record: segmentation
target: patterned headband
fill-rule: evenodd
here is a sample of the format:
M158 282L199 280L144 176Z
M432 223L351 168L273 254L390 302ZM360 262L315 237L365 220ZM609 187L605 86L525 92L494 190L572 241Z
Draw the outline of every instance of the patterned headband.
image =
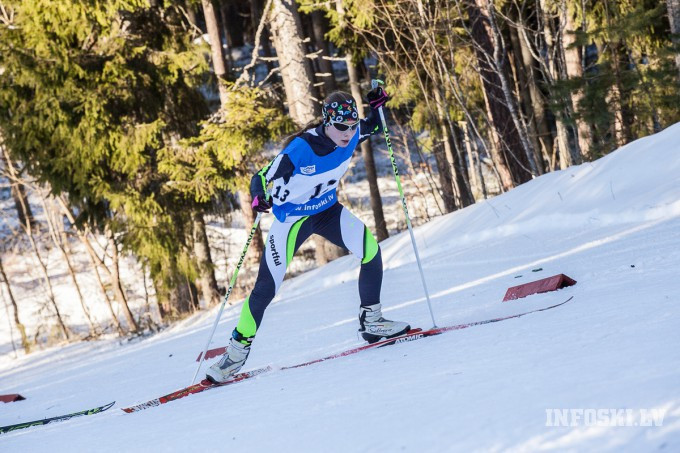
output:
M352 99L336 102L324 103L322 111L323 115L323 124L328 127L333 122L357 121L359 117L356 102Z

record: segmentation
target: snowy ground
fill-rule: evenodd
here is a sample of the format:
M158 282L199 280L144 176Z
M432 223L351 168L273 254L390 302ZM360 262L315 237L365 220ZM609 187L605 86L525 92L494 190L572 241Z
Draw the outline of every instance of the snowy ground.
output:
M545 175L506 194L430 222L415 230L438 325L446 325L486 319L552 305L574 295L567 305L517 319L475 327L385 349L371 351L299 369L275 372L227 388L217 389L134 414L125 414L119 409L188 385L216 312L200 314L149 338L124 344L112 340L75 344L14 359L9 354L0 358L0 394L21 393L27 400L0 406L0 426L52 416L117 401L108 412L0 436L1 451L39 451L49 445L52 451L377 451L534 451L539 450L680 451L680 284L676 276L680 261L680 160L677 155L680 124L657 135L639 140L596 162ZM345 257L286 282L266 314L247 367L291 365L357 345L356 328L358 266L353 257ZM427 328L431 324L407 232L381 243L385 265L383 300L387 316ZM579 282L573 287L502 304L507 287L563 272ZM237 319L239 306L224 312L213 346L222 346ZM617 418L612 410L629 410L631 418ZM648 409L658 417L649 423L643 417ZM556 413L565 415L559 423L573 426L554 426Z

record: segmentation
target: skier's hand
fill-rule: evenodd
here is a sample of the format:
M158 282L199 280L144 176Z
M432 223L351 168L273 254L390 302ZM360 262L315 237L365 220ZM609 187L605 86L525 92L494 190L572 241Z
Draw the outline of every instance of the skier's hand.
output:
M367 93L367 98L370 105L371 109L376 110L381 107L385 105L386 102L390 99L387 93L380 87L376 87Z
M254 196L251 206L253 210L257 212L268 213L272 206L269 200L267 200L266 196L262 195L257 195L255 198Z

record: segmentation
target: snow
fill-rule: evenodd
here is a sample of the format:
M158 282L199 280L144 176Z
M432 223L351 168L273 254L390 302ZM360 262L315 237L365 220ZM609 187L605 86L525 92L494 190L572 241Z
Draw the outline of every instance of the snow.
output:
M438 326L483 320L549 306L574 296L573 300L557 308L498 323L482 325L384 349L373 350L298 369L272 372L230 387L216 389L134 414L124 414L120 409L188 385L218 309L201 313L150 337L133 341L105 340L72 344L14 358L9 354L0 357L0 394L21 393L27 400L0 406L0 426L49 417L116 401L115 407L104 413L1 435L1 451L38 451L49 445L53 451L363 451L534 451L539 450L680 451L680 339L677 271L680 266L680 160L677 156L680 124L632 143L599 160L540 177L505 194L419 226L415 233ZM358 303L356 259L348 256L287 281L268 310L246 367L285 366L317 358L361 344L356 336ZM431 323L408 232L381 242L385 267L383 302L386 316L427 328ZM578 280L574 287L509 302L501 302L507 287L561 273ZM658 426L622 426L620 419L600 418L597 424L588 415L627 409L634 415L629 425L640 424L642 410L656 410ZM212 346L223 346L238 317L240 306L226 308ZM574 409L566 426L549 426L556 410Z

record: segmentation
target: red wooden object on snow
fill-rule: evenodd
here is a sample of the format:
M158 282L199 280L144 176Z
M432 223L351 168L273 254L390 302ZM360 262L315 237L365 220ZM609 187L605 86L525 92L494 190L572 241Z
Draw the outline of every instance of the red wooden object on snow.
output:
M539 280L512 287L508 289L504 298L503 302L520 298L533 294L547 292L571 286L578 282L563 274L559 274L554 276Z
M25 400L25 398L19 394L10 394L6 395L0 395L0 401L7 403L23 400Z

